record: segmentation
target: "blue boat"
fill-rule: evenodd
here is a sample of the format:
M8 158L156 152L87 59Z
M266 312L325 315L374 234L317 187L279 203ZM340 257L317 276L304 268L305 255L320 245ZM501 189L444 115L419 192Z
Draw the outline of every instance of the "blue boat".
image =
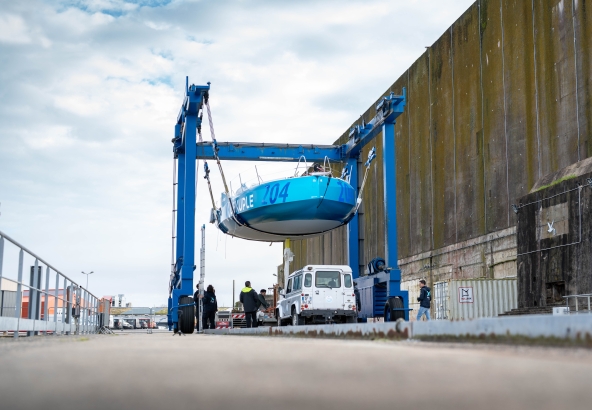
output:
M215 219L220 230L227 234L245 239L271 242L282 241L286 239L301 239L318 235L336 228L347 223L356 212L356 191L345 179L333 177L329 172L314 172L303 176L275 180L250 187L243 186L230 198L222 192L221 208L216 211Z

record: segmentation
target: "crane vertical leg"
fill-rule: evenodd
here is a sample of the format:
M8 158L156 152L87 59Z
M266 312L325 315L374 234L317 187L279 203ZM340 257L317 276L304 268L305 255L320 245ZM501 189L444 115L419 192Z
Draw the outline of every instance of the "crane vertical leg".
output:
M360 276L359 249L359 221L358 212L347 225L348 255L348 264L352 270L353 278L356 279ZM351 168L350 179L350 185L355 189L356 195L359 189L358 174L358 158L351 158L347 160L347 166Z
M185 185L185 153L178 153L177 168L177 184L176 225L176 234L175 269L177 274L181 268L183 260L184 240L184 224L185 218L184 207ZM168 317L169 331L172 328L178 329L178 314L176 306L178 306L178 292L176 292L178 285L176 279L173 285L173 290L168 301Z
M384 204L385 226L385 257L387 266L391 268L388 286L388 297L399 297L403 299L403 307L407 309L409 305L408 295L408 291L401 290L401 272L398 266L398 250L397 246L398 242L397 229L397 211L396 200L397 196L396 173L395 128L395 122L385 122L382 127L383 141L383 164L384 186ZM409 320L409 311L405 310L405 320Z
M193 286L193 273L195 269L195 223L197 163L196 154L196 147L198 128L201 129L201 108L210 86L198 86L186 84L186 96L175 126L174 151L178 159L177 212L177 222L176 261L172 277L171 294L169 300L169 326L174 327L175 332L186 333L192 333L194 329Z
M187 297L193 295L193 277L195 253L195 217L196 151L196 136L197 116L187 115L185 119L183 141L184 139L184 153L179 156L179 195L178 222L177 255L181 255L182 259L180 263L180 282L176 284L172 292L172 309L171 313L173 326L177 331L189 332L189 328L184 330L179 322L180 318L179 313L189 309L179 309L182 297ZM193 314L190 319L193 321Z

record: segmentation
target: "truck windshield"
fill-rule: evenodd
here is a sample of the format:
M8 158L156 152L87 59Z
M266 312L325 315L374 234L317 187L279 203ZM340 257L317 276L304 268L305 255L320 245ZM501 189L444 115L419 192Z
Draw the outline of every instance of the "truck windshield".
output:
M337 288L341 287L341 272L337 271L317 271L315 279L315 286L320 287Z

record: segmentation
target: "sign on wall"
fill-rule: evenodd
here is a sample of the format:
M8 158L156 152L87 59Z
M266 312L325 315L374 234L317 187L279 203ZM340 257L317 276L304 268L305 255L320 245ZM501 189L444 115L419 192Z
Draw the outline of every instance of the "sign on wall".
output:
M458 290L458 298L459 303L472 303L474 302L473 293L473 287L459 287Z

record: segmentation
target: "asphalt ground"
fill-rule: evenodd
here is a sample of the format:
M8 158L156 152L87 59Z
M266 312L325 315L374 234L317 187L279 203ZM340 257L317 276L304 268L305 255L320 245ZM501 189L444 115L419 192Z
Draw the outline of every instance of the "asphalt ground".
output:
M59 337L55 336L0 340L0 409L164 409L173 408L210 409L404 409L494 409L498 410L525 409L590 409L592 405L592 350L579 349L431 343L411 341L368 341L204 335L171 336L170 332L158 331L148 335L145 330L104 335Z

